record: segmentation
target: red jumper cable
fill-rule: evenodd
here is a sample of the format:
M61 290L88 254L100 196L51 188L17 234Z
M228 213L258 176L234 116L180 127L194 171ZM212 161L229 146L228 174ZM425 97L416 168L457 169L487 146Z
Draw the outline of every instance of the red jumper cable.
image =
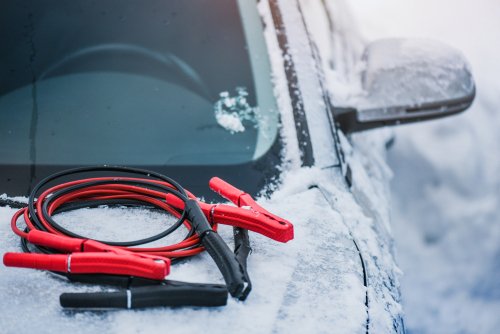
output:
M150 171L114 166L99 166L75 169L54 174L39 183L31 193L28 207L19 210L12 219L11 225L14 232L21 237L23 249L29 253L27 240L45 254L6 253L4 257L4 265L11 266L51 270L64 273L70 279L87 282L119 282L119 286L135 287L135 300L128 289L126 296L119 293L102 295L92 294L62 294L61 301L62 306L83 307L120 307L134 299L134 307L195 305L200 306L217 306L226 304L222 294L229 292L235 297L244 300L252 288L246 269L246 258L250 250L246 229L259 233L281 242L286 242L293 239L293 227L291 223L270 213L261 207L247 194L218 178L213 178L210 182L211 188L238 206L204 204L170 178ZM87 239L61 227L51 218L52 214L84 207L121 203L139 205L145 202L168 211L179 219L172 227L153 237L131 242L101 242ZM208 251L222 272L227 285L227 290L218 285L203 285L169 281L163 279L169 272L171 262L197 253ZM35 201L35 196L43 185L61 176L88 171L116 171L140 174L159 179L101 177L70 182L53 187L45 191ZM152 248L135 248L130 247L162 238L183 224L190 231L184 240L174 245ZM231 251L216 232L218 223L233 226L245 233L235 233L235 254ZM17 220L22 215L27 226L23 232L17 226ZM128 275L127 283L113 275ZM197 291L205 297L197 298L190 292ZM161 285L161 289L148 285ZM183 297L187 292L192 298Z

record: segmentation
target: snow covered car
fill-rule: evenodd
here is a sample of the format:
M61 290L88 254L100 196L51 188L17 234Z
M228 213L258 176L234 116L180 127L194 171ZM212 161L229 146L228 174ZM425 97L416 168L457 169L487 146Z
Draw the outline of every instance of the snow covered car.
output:
M476 90L467 63L459 53L434 41L397 39L378 41L367 46L356 34L344 4L335 0L235 0L58 2L49 0L5 2L1 4L0 137L0 246L2 253L19 250L18 239L10 230L9 221L38 182L56 172L77 166L118 165L141 167L170 176L204 201L225 201L207 187L211 176L219 177L259 199L257 203L294 224L294 239L283 245L251 232L252 253L247 264L254 288L245 303L230 299L226 307L215 309L180 308L98 313L60 310L58 295L64 291L96 291L96 287L69 284L45 273L1 267L0 327L6 331L70 328L74 332L160 332L166 329L176 332L304 332L373 333L404 332L397 268L390 224L388 182L392 175L384 160L385 148L393 139L388 129L363 130L445 116L465 110L472 102ZM123 208L100 208L61 214L60 222L90 237L129 238L148 236L170 221L146 210ZM184 281L221 283L222 277L206 253L172 268L170 278ZM231 229L220 227L219 234L231 244Z

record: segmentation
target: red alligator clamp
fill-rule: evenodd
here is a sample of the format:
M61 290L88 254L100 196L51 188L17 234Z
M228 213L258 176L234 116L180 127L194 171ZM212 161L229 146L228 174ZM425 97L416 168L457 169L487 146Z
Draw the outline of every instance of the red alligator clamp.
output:
M220 204L216 206L198 201L202 210L209 222L240 227L249 230L259 233L272 239L281 242L286 242L293 239L293 225L288 221L269 212L257 204L249 194L245 193L219 178L215 177L209 181L210 188L235 204L237 207ZM184 203L173 195L169 194L165 197L168 204L180 209L184 209Z
M26 253L6 253L3 259L5 266L49 270L76 274L89 273L100 273L120 275L130 275L159 280L163 280L169 274L170 262L169 258L134 253L87 239L70 238L36 230L31 230L28 235L28 241L34 244L57 249L71 254L54 255Z

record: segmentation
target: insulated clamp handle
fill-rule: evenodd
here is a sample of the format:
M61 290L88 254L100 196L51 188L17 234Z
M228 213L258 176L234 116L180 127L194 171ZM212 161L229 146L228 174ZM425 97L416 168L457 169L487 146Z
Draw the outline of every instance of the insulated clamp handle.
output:
M104 273L118 275L130 275L143 277L153 279L163 279L169 274L170 264L170 260L165 257L162 261L133 254L117 254L108 252L106 253L72 253L71 258L70 267L71 273Z
M234 254L224 242L222 238L214 231L206 233L202 240L202 244L213 259L217 265L223 276L230 292L233 297L238 298L241 296L245 287L245 279L239 263L236 259Z
M244 209L221 204L213 209L212 215L213 221L219 224L230 225L239 227L250 230L263 235L272 239L283 243L293 239L294 235L293 230L293 226L290 222L278 217L274 218L273 216L259 212L254 211L250 209Z
M169 272L170 260L166 258L164 261L156 261L150 258L145 258L132 254L128 255L111 253L77 253L61 255L55 255L24 253L6 253L4 256L4 265L12 267L18 267L66 272L78 274L85 273L102 273L118 275L131 275L154 279L164 279Z
M210 188L235 204L238 208L231 207L226 205L219 205L213 208L211 216L214 222L244 228L262 234L274 240L281 242L286 242L293 239L294 235L293 230L293 225L288 221L269 212L257 204L253 198L249 194L245 193L219 178L215 177L209 181Z
M126 254L130 254L130 252L116 247L111 246L89 239L85 239L73 238L35 230L33 230L28 233L28 241L33 244L56 249L66 253L81 252L110 252Z
M197 201L191 199L186 201L185 208L188 218L192 223L204 247L216 263L224 278L228 287L228 289L232 296L236 298L240 297L246 285L244 274L242 269L234 254L223 240L210 226Z
M243 271L244 277L247 284L241 295L238 299L242 301L246 299L252 288L251 282L248 274L247 267L247 260L248 256L252 250L250 246L250 243L248 234L248 230L238 227L233 227L233 231L235 247L234 253L236 259L239 263Z
M228 183L218 177L214 177L209 181L209 185L211 189L219 194L233 203L237 206L240 206L239 197L245 193Z
M4 265L8 267L33 268L32 269L50 270L52 271L67 272L68 270L68 254L58 255L35 254L17 253L11 253L9 252L4 254L3 261Z
M33 244L47 247L57 249L66 253L81 252L84 240L84 239L73 238L62 236L56 235L51 233L35 230L31 230L28 235L28 241Z
M207 307L224 306L227 302L227 287L223 285L209 284L201 284L165 281L162 285L140 287L120 292L106 293L101 292L97 293L63 293L60 297L60 303L62 307L83 308L127 308L132 309L152 307L169 307L190 306Z

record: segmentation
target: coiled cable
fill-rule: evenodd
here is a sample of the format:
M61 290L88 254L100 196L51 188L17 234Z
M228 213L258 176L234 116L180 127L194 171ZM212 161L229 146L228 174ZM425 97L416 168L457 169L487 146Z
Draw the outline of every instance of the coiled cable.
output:
M195 197L175 181L168 177L158 173L146 170L134 168L113 166L96 166L77 168L60 172L43 179L32 191L28 200L28 206L17 212L12 218L11 225L14 232L21 237L21 246L25 252L31 252L28 246L27 235L30 230L38 230L75 238L87 239L87 237L79 235L57 224L52 217L53 215L82 208L90 208L105 205L138 206L147 206L167 211L177 218L176 222L164 231L153 236L133 241L122 242L95 240L105 244L125 249L129 251L171 258L173 264L193 255L203 252L204 249L190 222L186 218L186 212L171 206L165 200L166 194L172 194L184 202ZM36 198L41 189L50 182L68 175L89 172L122 172L142 175L142 178L120 177L103 177L86 179L64 183L50 188L44 191ZM165 237L178 229L182 224L189 230L183 241L176 244L162 247L148 248L142 248L132 247L152 242ZM51 254L59 251L39 246L33 245L39 252ZM22 232L17 226L17 220L22 215L27 226ZM217 224L213 223L212 229L217 230Z

